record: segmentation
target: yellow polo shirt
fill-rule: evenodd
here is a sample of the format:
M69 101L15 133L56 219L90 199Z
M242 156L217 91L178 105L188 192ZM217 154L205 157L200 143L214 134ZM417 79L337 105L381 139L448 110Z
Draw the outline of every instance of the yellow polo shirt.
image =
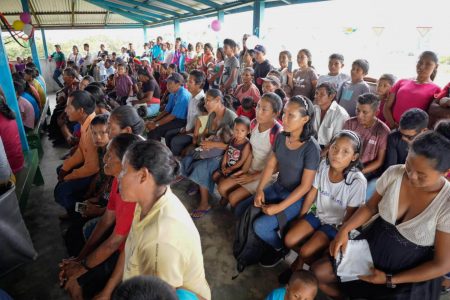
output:
M205 276L200 237L199 233L189 214L184 206L168 186L166 193L155 203L151 211L140 221L141 207L136 205L132 226L125 245L125 262L123 280L140 275L152 275L160 278L176 288L183 287L207 299L211 299L211 292Z

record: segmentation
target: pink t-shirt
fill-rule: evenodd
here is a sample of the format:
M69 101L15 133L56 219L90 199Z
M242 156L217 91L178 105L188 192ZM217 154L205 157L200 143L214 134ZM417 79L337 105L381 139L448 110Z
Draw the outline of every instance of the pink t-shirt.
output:
M0 136L2 139L6 154L11 168L14 174L23 168L24 164L24 159L18 128L16 120L10 120L0 113Z
M392 87L390 92L396 94L395 103L393 107L393 118L398 124L403 113L409 109L414 108L419 108L425 111L427 111L430 104L434 99L434 95L440 91L440 87L433 83L429 83L419 84L415 80L407 79L400 80Z
M254 103L257 103L260 99L261 98L259 90L256 85L252 83L251 87L247 90L248 91L243 92L243 85L240 85L236 88L235 97L239 99L240 103L245 97L249 97L253 98Z
M32 104L22 97L19 97L18 103L22 118L22 119L24 126L30 129L33 129L35 125L35 116L34 109L32 105Z

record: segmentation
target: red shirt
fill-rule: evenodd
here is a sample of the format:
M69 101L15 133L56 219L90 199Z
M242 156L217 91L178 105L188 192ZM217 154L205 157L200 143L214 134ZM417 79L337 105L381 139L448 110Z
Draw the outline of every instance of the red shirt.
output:
M114 178L112 184L107 209L115 212L115 222L114 233L118 235L127 236L131 228L132 223L135 209L136 203L132 202L125 202L121 197L118 187L118 182L117 178ZM119 250L122 251L126 242L125 241L120 245Z
M254 119L256 116L255 108L252 108L252 109L248 111L244 111L242 107L243 106L239 106L236 112L237 115L240 116L244 116L250 119L250 121Z
M0 113L0 134L11 169L15 173L19 171L23 168L24 164L24 159L18 128L16 120L12 120L8 119Z

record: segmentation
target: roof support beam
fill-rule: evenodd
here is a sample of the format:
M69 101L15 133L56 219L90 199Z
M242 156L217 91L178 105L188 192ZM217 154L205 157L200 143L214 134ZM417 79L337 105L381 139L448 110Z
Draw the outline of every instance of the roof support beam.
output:
M216 8L214 9L219 9L220 7L220 5L210 0L195 0L195 2L201 3L208 6L209 7Z
M254 1L253 20L253 34L258 37L262 36L261 35L261 27L263 23L265 6L265 0L256 0Z
M179 19L175 19L173 22L174 28L174 37L175 39L179 37L180 37L180 23Z
M144 43L147 43L148 41L147 27L145 26L144 25L143 30Z
M85 0L106 10L108 10L112 12L120 15L131 20L141 23L147 22L145 19L135 16L130 13L127 12L120 9L118 9L105 5L105 3L104 1L94 0Z
M148 19L152 21L157 21L162 18L161 15L156 14L129 6L124 5L109 1L110 0L103 0L104 4L106 5L120 9L131 12L135 14L139 14L144 16Z
M72 0L71 13L71 22L73 28L75 21L75 0Z
M105 15L104 23L106 27L107 23L108 24L110 13L109 9Z
M40 28L41 24L40 21L35 12L32 2L32 0L30 0L29 7L30 5L30 10L32 14L35 18L38 25Z
M184 5L175 1L169 0L165 0L164 3L171 6L193 13L198 13L199 11L189 6Z
M33 60L33 61L38 69L39 73L43 74L42 73L42 69L41 69L39 57L35 41L35 37L33 35L33 37L29 39L29 42L32 54ZM21 0L22 6L23 11L26 12L30 13L30 10L28 0Z
M48 54L48 50L46 40L45 31L42 27L41 29L42 41L43 44L44 54L45 59L47 59L49 55Z
M149 5L149 4L145 2L141 2L133 0L121 0L121 2L133 5L138 7L155 11L166 14L178 17L182 16L181 15L173 11L155 6L153 5Z
M217 17L218 21L222 24L220 25L223 26L225 13L224 12L223 10L219 10L217 13ZM217 48L219 48L223 41L220 41L217 37Z

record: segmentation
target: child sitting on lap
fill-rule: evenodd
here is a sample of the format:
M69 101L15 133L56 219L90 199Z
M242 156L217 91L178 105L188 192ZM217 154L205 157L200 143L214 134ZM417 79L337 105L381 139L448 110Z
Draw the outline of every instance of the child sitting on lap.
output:
M213 173L213 180L218 183L220 180L229 176L240 170L244 164L248 159L251 155L251 146L249 142L248 135L250 131L250 120L246 117L239 117L234 120L233 137L228 145L222 160L221 168Z

